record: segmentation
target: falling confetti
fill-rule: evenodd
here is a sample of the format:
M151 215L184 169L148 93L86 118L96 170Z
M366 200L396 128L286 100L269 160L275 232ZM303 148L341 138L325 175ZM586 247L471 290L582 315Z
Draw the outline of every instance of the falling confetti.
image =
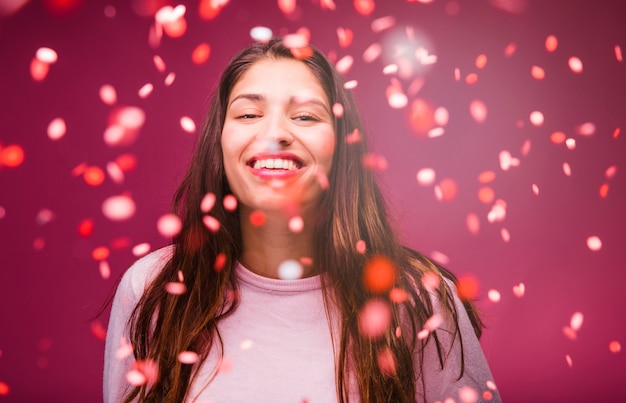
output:
M337 34L340 47L345 48L349 47L352 42L353 38L353 31L347 28L338 27L337 30Z
M196 130L196 125L194 121L189 117L187 116L183 116L180 120L180 125L183 130L188 133L194 133Z
M377 353L377 362L380 370L383 375L390 376L394 376L396 373L396 360L393 353L389 347L386 347Z
M165 289L169 294L176 295L181 295L185 293L187 289L185 284L181 282L169 282L165 284Z
M354 0L354 7L357 12L365 16L369 15L374 11L375 7L375 5L374 0Z
M618 341L614 340L609 343L609 351L612 353L616 354L620 352L621 350L621 345Z
M417 172L416 177L418 183L423 186L430 186L434 184L436 179L436 174L433 168L422 168Z
M143 99L147 98L152 92L154 88L153 84L149 83L145 83L138 91L138 96Z
M500 301L501 297L501 296L500 292L494 289L490 289L487 294L490 301L496 303Z
M456 181L450 178L443 178L434 188L434 189L437 200L444 201L448 202L453 200L456 196L458 191L458 187Z
M478 234L480 230L480 220L478 216L474 213L469 213L466 217L466 225L469 232L474 235Z
M136 244L132 249L132 254L136 257L144 256L145 255L149 252L151 247L149 243L144 243Z
M513 287L513 293L516 297L520 298L524 296L525 292L525 284L523 283L519 283Z
M211 46L207 43L201 43L195 47L192 53L192 62L198 65L205 63L209 59L211 52Z
M473 300L477 299L479 291L479 284L478 279L474 276L470 274L466 274L458 276L457 286L457 290L460 298L464 300Z
M179 217L174 214L169 213L161 216L157 221L157 228L159 233L164 237L168 238L175 237L179 233L182 228L182 223Z
M470 113L472 117L476 122L481 123L485 121L487 117L487 107L482 101L478 100L473 100L470 104Z
M184 364L193 364L197 362L198 362L199 358L198 354L192 351L184 351L178 354L178 361Z
M365 241L361 240L358 240L356 244L356 248L357 252L361 254L365 254L366 250L366 245Z
M111 85L106 84L102 86L101 85L99 92L99 96L102 102L106 105L114 105L117 101L117 94L115 88Z
M203 222L206 227L212 232L218 232L220 227L220 222L216 219L213 217L209 215L205 215L203 218Z
M568 64L571 71L578 74L583 72L583 65L581 60L577 57L572 56L568 60Z
M4 166L8 167L13 168L20 166L24 161L25 157L25 153L22 147L18 145L10 145L0 149L0 167Z
M592 251L597 251L601 250L602 246L602 242L598 236L591 236L587 238L587 247Z
M301 233L304 227L304 223L303 219L299 216L294 216L289 220L288 227L290 231L294 233Z
M544 121L544 116L542 112L538 111L532 111L530 115L529 119L532 124L537 127L543 125Z
M558 46L558 41L557 37L553 35L550 35L546 38L545 43L545 49L549 52L555 52Z
M358 322L360 331L365 337L372 338L377 338L382 336L389 328L391 324L391 319L392 315L390 306L387 302L381 299L372 299L365 303L365 305L360 309Z
M104 200L102 204L102 211L105 217L113 221L123 221L132 217L136 211L136 207L135 203L131 197L127 195L119 195L115 196L112 196Z
M367 261L363 270L363 281L366 287L370 292L377 293L386 293L392 288L396 277L396 269L394 264L389 258L379 255L373 257Z
M285 280L295 280L301 278L303 274L303 269L301 265L298 261L294 260L286 260L279 265L278 270L278 278Z
M269 42L273 36L273 33L271 29L263 26L256 26L251 29L250 33L250 37L255 41L260 43L264 43Z
M66 124L63 118L54 118L49 124L47 129L47 133L49 138L54 141L58 140L65 136L66 132Z

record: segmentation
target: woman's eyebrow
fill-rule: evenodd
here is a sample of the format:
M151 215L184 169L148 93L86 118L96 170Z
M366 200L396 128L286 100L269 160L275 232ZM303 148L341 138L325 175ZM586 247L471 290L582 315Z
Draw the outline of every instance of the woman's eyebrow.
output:
M320 106L327 112L330 112L329 106L324 102L318 98L313 96L306 96L308 97L300 96L292 96L290 100L290 103L300 105L308 104L312 104Z
M240 94L233 98L230 103L229 106L230 106L236 101L240 99L245 99L257 102L265 101L265 96L260 94L252 94L254 93L249 94L243 93L245 94Z

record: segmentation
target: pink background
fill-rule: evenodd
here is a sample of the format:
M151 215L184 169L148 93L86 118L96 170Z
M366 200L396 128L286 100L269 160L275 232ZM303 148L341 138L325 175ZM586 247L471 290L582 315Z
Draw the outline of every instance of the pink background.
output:
M477 278L480 302L488 327L481 342L505 402L578 401L626 401L625 241L626 237L626 150L624 129L626 112L626 65L615 55L616 44L626 51L626 4L616 1L436 0L429 4L397 0L377 1L372 15L359 15L351 1L336 0L336 11L322 10L316 1L299 0L295 16L285 17L274 1L231 1L212 22L199 19L197 2L186 2L187 32L180 38L163 37L158 48L148 44L152 16L140 16L128 1L88 1L62 16L53 6L61 1L28 2L22 9L0 18L0 146L20 145L26 156L20 167L0 167L0 391L10 389L0 402L52 401L79 402L100 400L104 344L96 328L107 325L108 313L93 323L92 318L123 271L135 260L131 247L147 241L153 249L169 243L156 229L156 220L169 209L170 197L185 168L197 133L182 131L179 118L189 116L200 126L219 73L236 51L250 42L250 28L262 24L283 35L307 26L313 43L327 53L354 56L354 65L344 76L358 81L356 93L372 139L373 151L385 158L389 166L380 176L403 238L409 246L435 256L447 255L447 266L458 275ZM417 137L407 126L408 108L391 109L384 93L392 78L381 71L388 61L363 62L362 54L371 43L380 42L388 52L406 34L406 27L413 27L417 39L438 61L422 74L426 83L409 101L419 98L447 109L450 117L442 137ZM135 144L109 148L102 139L112 107L99 100L99 88L106 83L116 87L118 104L141 107L147 119ZM100 186L91 186L72 171L81 164L102 167L127 152L136 156L139 165L118 184L108 175ZM113 222L102 215L101 204L108 196L130 193L138 209L127 221ZM457 196L447 202L437 200L433 187L418 184L415 174L422 168L434 168L438 179L451 178L458 184ZM42 82L33 81L28 68L38 48L46 46L56 50L58 59ZM494 202L482 203L476 194L482 186L490 186L507 205L505 220L492 223L486 218ZM109 246L111 277L104 280L90 252L98 246ZM55 142L47 136L48 124L58 116L66 120L67 133ZM193 64L190 54L201 41L211 44L211 54L206 64ZM562 332L575 312L583 313L584 321L573 341ZM475 99L487 105L487 119L480 124L471 117L469 105ZM351 28L355 38L348 48L339 47L336 28ZM395 27L373 33L372 20L393 15ZM519 160L519 165L503 171L498 156L504 149ZM556 130L577 141L575 150L549 140ZM94 219L94 232L86 238L76 228L86 218ZM472 235L465 222L469 213L478 215L481 230ZM574 73L567 65L573 55L583 62L583 73ZM491 170L497 174L492 184L480 184L478 174ZM549 53L544 46L547 35L558 37L558 49ZM546 121L539 127L528 120L533 110L542 112ZM165 74L156 70L152 56L160 55L168 66ZM602 250L592 251L586 245L590 235L601 239ZM155 85L151 95L141 99L137 92L146 82ZM577 128L587 122L596 126L592 135L580 135ZM543 81L530 76L533 64L545 69ZM474 62L479 54L487 55L487 65L479 70ZM523 282L526 292L521 298L514 295L513 287ZM500 302L489 301L488 290L500 291ZM169 71L177 73L170 87L162 82ZM611 353L609 342L621 342L622 352ZM504 48L515 42L516 52L506 57ZM472 86L464 81L470 72L479 78ZM610 186L606 198L598 190L605 182ZM406 91L414 77L399 80ZM614 165L618 171L608 178L605 171ZM507 243L500 234L503 228L511 235ZM563 170L564 162L572 168L570 177Z

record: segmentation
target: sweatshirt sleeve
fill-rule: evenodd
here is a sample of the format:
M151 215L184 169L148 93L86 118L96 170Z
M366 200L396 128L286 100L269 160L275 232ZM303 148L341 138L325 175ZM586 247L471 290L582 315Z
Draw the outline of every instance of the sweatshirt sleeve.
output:
M457 402L489 402L494 403L501 402L501 398L497 390L487 361L464 306L457 293L455 284L446 280L452 292L459 322L459 333L454 337L454 323L451 316L444 316L442 324L435 331L440 342L444 365L442 369L435 340L431 335L423 351L423 376L416 382L423 383L424 396L419 396L418 401L435 402L444 402L447 398ZM431 298L433 303L434 313L441 313L441 302L431 294ZM462 364L464 362L464 370L460 379ZM419 368L419 362L416 362L416 368Z
M126 374L133 368L134 358L129 342L128 321L132 312L148 284L163 266L169 256L171 248L167 247L155 251L136 261L124 274L118 286L113 301L109 320L105 345L103 384L103 397L104 403L119 403L131 388L126 379Z

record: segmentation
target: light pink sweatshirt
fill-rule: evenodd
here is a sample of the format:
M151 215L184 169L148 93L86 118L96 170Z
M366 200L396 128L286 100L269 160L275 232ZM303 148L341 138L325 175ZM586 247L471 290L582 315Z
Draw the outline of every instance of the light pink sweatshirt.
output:
M207 384L215 372L220 359L215 348L211 351L188 395L187 401L212 403L261 402L325 403L337 401L335 379L333 346L329 324L324 306L319 276L295 280L278 280L259 276L238 264L236 271L240 286L240 304L233 314L218 323L224 344L224 358L214 379ZM450 352L451 336L444 328L450 328L450 322L443 323L437 333L448 356L444 370L440 369L436 348L432 339L426 346L424 360L425 395L416 396L416 401L445 402L501 401L498 392L488 388L487 381L493 381L487 362L460 300L455 294L465 355L465 374L457 382L460 366L460 345L457 339ZM106 340L103 390L105 403L120 402L130 387L125 375L133 368L133 355L124 355L124 345L128 343L127 321L134 307L147 286L171 255L172 247L166 247L139 259L124 275L118 288L113 302ZM358 388L354 384L350 391L351 402L358 402ZM485 391L493 396L488 400L482 397ZM440 305L433 300L437 312Z

